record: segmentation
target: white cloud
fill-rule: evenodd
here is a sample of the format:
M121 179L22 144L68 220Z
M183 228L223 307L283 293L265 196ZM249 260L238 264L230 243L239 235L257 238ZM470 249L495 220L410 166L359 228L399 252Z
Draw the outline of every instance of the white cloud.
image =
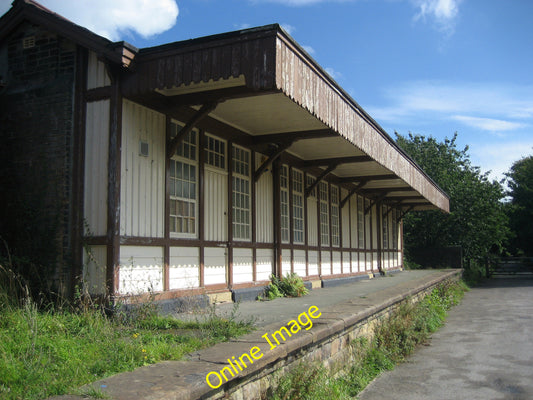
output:
M428 118L434 121L446 119L453 119L471 127L475 127L490 132L515 130L533 124L533 86L506 85L495 83L450 83L427 81L416 81L402 84L387 89L384 93L385 98L389 104L381 107L367 107L368 111L378 120L395 123L402 123L409 122L415 119Z
M302 45L302 47L305 51L311 55L314 55L315 53L315 51L313 47L305 45Z
M497 119L476 117L460 115L455 115L450 118L462 122L467 125L472 127L502 135L501 134L502 131L509 131L518 129L526 127L528 125L523 123L513 122Z
M504 178L504 173L508 172L513 163L523 157L528 156L533 154L533 139L528 140L499 143L481 144L471 144L470 149L471 157L474 165L480 165L483 171L491 171L489 175L492 179L500 180Z
M111 40L119 40L129 32L135 32L144 37L155 35L163 32L175 25L179 10L175 0L78 0L74 1L56 0L38 0L41 4L77 24L85 27Z
M462 0L410 0L413 5L418 8L418 12L414 17L415 21L421 20L425 21L430 20L435 23L435 27L439 30L447 34L452 34L455 28L455 24L459 13L459 5Z
M342 73L337 71L330 67L326 67L325 70L334 80L338 80L342 78L343 77Z
M293 26L289 24L281 24L281 27L290 35L292 35L296 30L297 29Z

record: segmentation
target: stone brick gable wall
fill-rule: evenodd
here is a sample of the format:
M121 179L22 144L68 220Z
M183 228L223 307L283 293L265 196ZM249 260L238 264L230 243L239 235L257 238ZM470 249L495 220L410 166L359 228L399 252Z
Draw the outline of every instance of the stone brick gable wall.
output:
M41 28L25 22L0 44L0 70L5 74L2 78L6 85L0 89L0 173L2 192L0 199L0 236L8 243L11 253L17 257L24 257L26 261L19 263L21 271L36 289L61 290L61 286L70 283L69 273L71 252L69 228L72 169L73 113L76 46L71 42ZM34 47L24 48L24 38L34 42Z

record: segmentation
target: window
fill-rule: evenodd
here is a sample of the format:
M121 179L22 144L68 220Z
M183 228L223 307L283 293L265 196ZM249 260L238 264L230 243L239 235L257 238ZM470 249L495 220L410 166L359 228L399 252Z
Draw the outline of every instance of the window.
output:
M233 195L233 239L240 240L250 240L250 176L250 154L248 151L238 147L233 147L232 151L233 173L232 185Z
M197 144L198 136L197 131L193 130L185 137L172 157L170 161L170 179L169 184L170 188L170 232L185 237L196 237L197 231ZM171 128L171 137L175 137L182 127L172 121Z
M296 170L292 170L292 200L293 222L293 243L304 244L304 209L303 205L304 197L304 184L303 173Z
M204 150L205 160L206 164L215 167L222 169L226 168L225 158L226 150L226 143L223 141L208 135L205 135L205 146Z
M382 238L383 245L383 249L388 249L389 245L388 234L389 234L388 223L388 214L386 214L387 208L388 207L383 207L382 210L382 234L383 240Z
M337 247L340 246L340 232L339 209L339 190L337 186L332 186L331 189L331 233L332 245Z
M357 202L357 218L358 240L358 247L361 249L365 248L364 247L364 207L363 198L359 196L358 195Z
M397 213L395 208L392 212L391 220L392 220L391 228L392 230L392 249L397 250L398 248L398 223L396 219L397 217Z
M330 241L329 238L329 209L328 198L329 200L328 191L328 184L324 182L319 182L319 190L320 212L320 226L321 246L329 246Z
M288 168L286 165L282 165L280 173L280 186L281 190L280 195L281 230L281 238L283 243L289 243L289 197Z
M312 186L315 182L317 180L313 177L308 175L306 181L307 181L307 185L306 188L308 188ZM316 187L310 192L309 197L313 197L316 198Z

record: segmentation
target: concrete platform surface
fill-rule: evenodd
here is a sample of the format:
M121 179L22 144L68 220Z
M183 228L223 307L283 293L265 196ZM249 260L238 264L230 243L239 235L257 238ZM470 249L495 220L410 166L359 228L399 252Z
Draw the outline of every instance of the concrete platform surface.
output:
M257 330L247 335L191 354L186 361L166 361L109 377L87 385L96 389L109 398L118 400L151 399L195 399L213 394L205 380L207 373L214 370L218 370L225 365L229 356L242 354L256 344L262 343L263 348L266 342L262 336L267 332L274 332L312 306L318 307L323 316L315 320L312 328L294 335L285 342L273 349L264 352L264 357L240 373L239 377L244 377L301 347L317 342L327 337L371 316L408 296L413 295L434 285L440 281L456 276L461 271L455 270L418 270L399 272L382 277L354 282L346 285L312 290L309 295L299 298L282 298L269 301L244 302L238 305L237 318L248 319L253 318ZM216 312L220 315L232 313L234 304L218 304ZM70 395L53 397L53 399L82 399L83 397ZM178 317L191 318L199 316L179 313Z
M441 400L458 399L481 400L493 399L504 400L529 400L533 398L533 275L528 276L500 277L491 279L467 293L461 304L451 310L444 327L434 334L429 345L421 347L404 363L397 366L394 370L386 372L371 383L359 396L359 400Z

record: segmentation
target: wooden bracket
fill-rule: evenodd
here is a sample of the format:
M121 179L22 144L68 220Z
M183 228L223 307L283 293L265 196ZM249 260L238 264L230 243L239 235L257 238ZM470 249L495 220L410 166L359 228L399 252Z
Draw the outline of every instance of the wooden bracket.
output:
M365 180L358 183L355 188L351 190L347 196L342 200L340 204L340 208L342 209L349 199L361 188L369 181Z
M203 105L197 112L178 133L168 144L167 157L170 159L175 153L177 149L183 140L194 128L198 122L199 122L211 112L215 109L219 102L211 102Z
M364 210L364 214L366 215L374 205L385 198L388 193L387 191L383 193L379 196L379 197L371 201L370 205Z
M305 198L308 198L311 193L313 190L320 182L323 179L330 173L337 168L337 163L328 166L326 170L325 170L318 176L313 184L307 188L306 189L305 194Z
M402 212L400 216L397 219L398 224L406 214L414 209L415 206L413 205L409 207L406 211Z
M267 171L267 170L278 157L286 150L292 145L293 141L288 141L288 142L277 144L277 148L261 165L254 173L254 182L257 182L263 173Z

